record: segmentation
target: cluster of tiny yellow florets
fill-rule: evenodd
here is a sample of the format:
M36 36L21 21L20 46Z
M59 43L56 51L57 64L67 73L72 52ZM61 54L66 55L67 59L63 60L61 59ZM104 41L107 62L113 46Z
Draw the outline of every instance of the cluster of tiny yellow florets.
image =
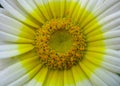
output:
M83 57L86 45L84 35L81 31L79 26L73 24L70 19L69 19L63 18L65 19L54 19L50 21L49 21L44 25L36 31L35 44L36 50L39 56L40 60L40 61L42 64L50 69L66 70L71 68L72 66L77 64L82 58ZM48 45L49 42L51 38L51 35L55 33L56 31L60 30L58 31L63 30L64 30L68 32L72 35L73 39L73 44L71 49L64 53L61 53L57 52Z

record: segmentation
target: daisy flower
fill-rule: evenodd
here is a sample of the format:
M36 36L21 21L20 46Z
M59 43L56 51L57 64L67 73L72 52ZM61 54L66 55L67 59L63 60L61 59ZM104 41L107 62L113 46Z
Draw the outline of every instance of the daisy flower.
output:
M0 0L0 4L1 4L3 8L0 8L0 86L120 86L120 76L119 78L120 70L120 0Z

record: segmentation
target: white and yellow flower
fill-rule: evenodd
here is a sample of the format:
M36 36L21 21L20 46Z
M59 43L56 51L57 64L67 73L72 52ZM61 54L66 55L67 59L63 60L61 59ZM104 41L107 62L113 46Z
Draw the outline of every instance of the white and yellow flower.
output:
M0 86L120 86L120 78L118 74L120 74L120 30L120 0L0 0L0 4L4 7L0 9Z

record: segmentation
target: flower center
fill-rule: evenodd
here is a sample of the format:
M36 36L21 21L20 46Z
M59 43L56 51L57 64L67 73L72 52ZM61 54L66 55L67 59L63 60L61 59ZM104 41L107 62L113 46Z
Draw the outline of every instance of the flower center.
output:
M51 37L50 40L48 44L50 47L50 48L54 50L58 53L62 53L66 52L71 49L71 48L73 44L73 38L71 34L66 30L62 30L64 29L56 31L52 34L51 33Z
M80 27L79 26L74 24L70 19L64 18L62 19L53 19L49 21L36 31L35 42L35 48L37 53L38 53L40 60L40 61L43 65L44 66L48 67L50 69L66 70L71 68L71 67L75 65L82 59L84 55L84 51L86 50L86 43L84 35L81 31Z

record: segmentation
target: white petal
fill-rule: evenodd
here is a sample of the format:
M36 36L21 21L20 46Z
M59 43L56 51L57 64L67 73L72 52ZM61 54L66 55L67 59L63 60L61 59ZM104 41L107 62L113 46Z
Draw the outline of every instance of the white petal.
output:
M91 71L90 69L87 67L88 65L90 66L88 63L83 63L81 61L80 66L82 69L89 78L90 78L90 80L93 86L107 86L107 84L103 81L96 74L94 74L94 72ZM90 72L92 75L89 77ZM86 65L85 64L86 64ZM88 65L87 64L88 64Z
M99 22L104 25L109 23L116 19L118 19L120 16L120 11L113 13L108 16L106 16L106 17L101 19ZM107 31L115 28L102 28L103 31ZM118 23L119 23L119 22L118 21Z
M9 66L14 64L20 61L19 60L19 59L23 59L21 60L27 59L27 58L36 56L36 54L31 53L35 51L30 51L32 52L29 52L25 54L18 56L10 58L8 58L0 59L0 71L1 71ZM1 51L4 50L2 51L7 51L16 50L17 47L18 49L18 45L15 44L2 44L0 47ZM19 49L31 46L29 45L23 44L19 44L19 46L22 48L19 48ZM10 50L9 48L10 46ZM3 46L3 47L2 48L2 46ZM27 55L26 56L26 54L27 54ZM33 63L33 62L32 61L32 63Z
M23 54L33 49L35 47L29 44L25 44L27 45L19 45L21 46L17 45L3 45L6 46L11 46L9 47L15 46L11 49L13 50L11 50L7 48L3 49L5 48L1 46L1 50L2 50L0 53L0 58L8 58L19 55ZM16 48L17 48L17 49L16 50ZM8 50L7 51L7 49L8 49Z
M20 29L16 29L16 27L13 27L3 24L0 23L0 27L1 25L0 30L1 32L5 32L11 34L18 36L19 36L20 33L20 36L28 39L33 39L34 37L34 35L32 34L27 33L29 32L22 31L21 27Z
M115 31L110 31L105 33L104 35L107 39L108 38L120 37L120 30L113 30Z
M85 27L87 23L88 23L90 19L89 17L91 17L91 14L87 13L90 11L90 12L99 7L100 3L104 1L102 0L90 0L92 1L88 0L72 0L74 1L70 1L70 3L66 9L67 11L69 8L70 12L67 16L68 16L74 20L76 22L80 22L81 27L82 26L85 25ZM72 2L76 2L77 3L72 3ZM85 9L87 10L84 10Z
M82 7L86 7L86 6L89 1L90 0L80 0L81 4ZM78 0L73 0L76 1Z
M3 41L8 42L12 42L15 43L13 42L20 43L32 43L33 41L33 40L21 37L13 35L14 34L10 34L5 32L0 31L0 37L1 41L0 39L1 43Z
M24 21L25 18L22 14L17 11L14 7L10 6L10 4L5 0L1 0L0 2L5 9L6 7L6 11L7 10L13 15L20 19L23 19ZM14 5L14 4L13 3L13 5ZM10 9L11 9L11 10L10 11Z
M108 71L101 68L96 68L96 67L98 67L96 65L88 61L87 60L85 64L84 62L84 67L85 65L88 69L89 70L90 70L95 68L97 69L95 69L95 72L94 70L91 78L90 76L90 79L94 79L94 76L97 76L100 81L102 81L107 85L111 86L116 85L114 86L119 86L119 84L120 82L118 82L115 80L113 79L115 78L113 78L107 74ZM96 80L97 83L95 84L98 84L98 82ZM83 64L82 63L82 65L83 65Z
M82 22L83 24L86 24L86 21L85 20L88 20L87 18L90 16L89 14L87 13L88 11L91 11L95 9L96 9L95 6L97 5L98 0L91 0L91 1L90 0L83 0L81 1L81 7L85 8L87 10L87 12L83 11L83 12L81 12L81 14L78 15L81 15L81 17L79 21ZM82 3L85 3L85 5L82 5ZM73 11L74 12L74 11ZM85 21L85 22L84 21Z
M109 1L106 1L104 5L103 3L99 9L98 8L96 12L96 14L99 14L97 12L100 12L102 9L103 11L104 12L100 15L99 15L98 19L101 19L109 15L111 15L111 14L116 12L120 10L119 7L120 9L120 1L118 0L113 0ZM100 8L101 8L101 9L100 10ZM98 10L99 10L99 11L98 11Z
M120 30L120 26L117 27L112 30Z
M109 11L109 9L112 11L111 13L114 13L114 10L110 9L111 8L114 6L119 2L119 0L111 0L110 2L109 0L105 1L104 4L101 4L101 6L95 10L94 13L95 15L100 15L100 16L102 15L105 16L105 15L103 15L106 12L107 13L106 11ZM110 14L110 13L109 14Z
M88 0L86 7L86 9L90 11L94 9L96 8L94 7L98 4L96 3L100 0L94 0L90 1Z
M112 45L119 45L120 43L120 38L118 37L114 38L108 39L94 40L96 41L88 41L88 46L99 46L97 47L103 46L107 46L105 47Z
M31 79L34 78L34 75L39 71L40 67L42 67L38 64L38 66L36 65L37 66L30 70L29 72L28 72L27 73L16 80L7 86L23 86L23 85L26 86L25 84L28 83L28 81L30 81ZM31 86L35 86L31 84ZM31 78L31 77L33 77ZM30 76L31 76L31 77Z
M106 70L105 72L112 78L118 83L120 84L120 76L117 74L115 74ZM107 71L108 72L106 72L106 71Z
M88 52L86 56L86 60L89 60L92 63L97 65L100 65L102 67L106 69L107 69L113 72L115 72L115 73L120 73L120 66L119 66L119 63L120 63L120 58L117 58L117 57L112 57L113 56L105 55L104 54L103 55L101 53L96 53L96 52ZM101 64L101 65L100 65Z
M111 71L111 72L120 73L120 67L115 65L111 65L113 64L103 62L102 64L102 68L103 67Z
M37 23L38 21L38 24L42 23L43 25L44 22L43 17L39 10L35 10L37 11L34 10L38 7L33 7L27 2L32 2L33 5L34 3L34 2L30 0L29 1L21 0L17 0L23 8L24 10L25 8L26 13L27 11L29 15L32 15L30 16L34 18L34 21L35 19ZM34 14L32 14L30 13L34 12ZM41 17L42 17L42 18L41 19Z
M91 0L93 1L87 0L80 0L81 4L82 7L88 9L86 10L92 11L98 8L100 7L98 6L101 6L103 4L104 0Z
M9 0L9 1L4 0L0 0L1 5L13 16L19 20L26 23L27 24L34 27L38 28L39 26L32 21L30 20L25 21L27 16L26 14L21 11L18 7L16 3L18 2L14 1L11 1ZM13 4L7 3L10 1L12 3ZM16 8L17 8L17 9L16 10Z
M118 44L120 43L120 38L119 37L117 38L113 38L105 40L105 44L107 45L111 45Z
M9 66L18 62L18 59L16 58L8 58L6 59L0 59L0 71L1 71L8 67Z
M10 58L8 58L0 59L0 71L8 67L9 66L10 66L18 62L20 61L18 60L22 61L27 59L34 58L34 59L38 57L37 56L35 52L35 50L31 50L33 51L30 51L24 54ZM35 61L31 62L34 64L35 63L39 63L39 60L37 58L37 61L33 62ZM25 47L25 45L22 45L22 47ZM6 49L6 51L7 51L7 50ZM28 62L28 64L29 64L29 63Z
M98 75L99 79L100 78L110 86L119 86L120 85L120 81L116 81L114 78L109 75L109 71L105 70L101 68L97 68L99 69L95 70L95 74ZM111 73L112 73L112 72L111 71ZM114 75L115 75L115 74L114 73ZM116 76L116 78L117 78L117 77Z
M14 65L9 67L9 68L6 69L0 72L0 78L1 76L0 81L1 86L3 86L7 85L11 82L12 82L20 77L24 74L26 73L26 71L22 66L20 63L18 63ZM30 64L29 68L31 66Z
M109 22L106 24L105 23L102 29L104 31L108 31L117 27L120 25L120 19L119 18L114 20L113 20ZM104 22L103 21L103 23L104 23Z
M120 56L120 50L118 51L119 53Z
M41 68L38 72L34 77L32 80L31 80L26 84L24 85L27 86L35 86L33 85L38 86L42 86L43 85L45 80L47 76L48 70L47 68ZM36 79L38 80L35 80Z
M92 86L92 84L89 80L88 78L82 70L77 64L76 66L72 67L72 72L73 76L76 86Z
M113 0L106 2L102 4L101 5L98 10L97 8L95 12L92 13L95 15L95 19L94 17L88 21L90 21L90 22L84 25L84 27L85 31L88 27L88 30L90 26L92 28L88 31L87 32L87 33L90 32L89 35L92 34L93 36L93 32L95 35L97 30L96 28L98 28L98 25L94 25L95 21L93 21L97 18L98 21L100 25L104 26L102 27L103 31L113 29L118 26L119 26L119 19L117 20L113 20L112 21L113 17L116 18L116 15L115 17L114 14L115 13L117 13L119 10L120 12L119 7L120 9L119 5L120 7L119 3L120 4L119 0ZM107 19L107 22L106 19L107 18L109 17L109 19ZM111 15L114 15L112 16L114 17L109 16ZM111 11L115 11L115 12L111 12ZM112 7L113 6L114 7L113 9ZM118 18L119 16L120 15L117 16ZM104 17L99 17L102 16ZM110 10L110 12L108 11ZM104 19L105 17L105 21ZM111 8L112 9L109 9ZM107 11L109 12L106 12Z
M0 46L0 51L7 51L21 49L19 48L31 47L33 45L27 44L3 44L1 45Z
M31 80L25 84L23 85L26 86L36 86L34 85L38 82L34 79ZM40 84L40 86L41 86L41 85Z
M94 11L94 10L98 9L103 3L104 5L104 0L97 0L97 3L95 7L94 8L93 13Z
M88 35L89 39L88 37L88 41L92 41L104 39L106 40L107 39L120 37L120 30L111 30L113 31L106 32L103 34L91 35L93 36Z
M106 47L110 49L120 50L120 45L118 43L117 45L112 45Z
M107 31L114 30L114 29L117 29L119 26L120 25L120 19L118 18L111 21L110 21L106 23L106 22L104 22L103 21L101 22L101 21L98 21L100 23L100 25L103 25L101 26L101 34L97 28L100 28L98 25L96 25L97 23L96 24L93 23L93 24L90 24L91 26L87 26L87 27L85 27L86 29L90 27L92 29L86 30L86 32L85 32L88 35L88 37L96 36L96 35L101 35L102 31L103 33ZM103 23L101 24L101 23ZM92 26L92 25L94 25ZM109 18L110 19L110 18Z
M13 28L13 30L21 31L27 34L31 34L29 35L31 38L34 34L34 31L29 27L28 27L22 23L10 17L3 14L0 14L0 23L1 25ZM3 29L2 27L1 29ZM30 35L31 35L32 36L30 36Z
M29 77L30 75L31 77L35 75L33 74L37 74L36 73L39 69L39 67L37 67L38 63L40 67L40 65L38 61L38 57L33 54L35 53L30 53L29 51L29 53L19 57L20 58L18 58L16 63L10 65L0 72L0 77L3 77L1 78L0 78L0 82L1 86L4 86L9 84L12 83L14 84L22 80L22 78L25 79L23 78L27 78L26 80L30 79L30 76L29 78L28 75L29 73ZM10 61L13 60L12 58ZM4 64L9 64L7 63L6 63ZM31 64L28 63L33 63ZM30 57L27 57L28 56Z
M118 58L120 57L120 55L116 50L110 49L103 49L105 48L90 46L92 47L88 47L88 53L90 51L91 52L98 53L111 56Z

